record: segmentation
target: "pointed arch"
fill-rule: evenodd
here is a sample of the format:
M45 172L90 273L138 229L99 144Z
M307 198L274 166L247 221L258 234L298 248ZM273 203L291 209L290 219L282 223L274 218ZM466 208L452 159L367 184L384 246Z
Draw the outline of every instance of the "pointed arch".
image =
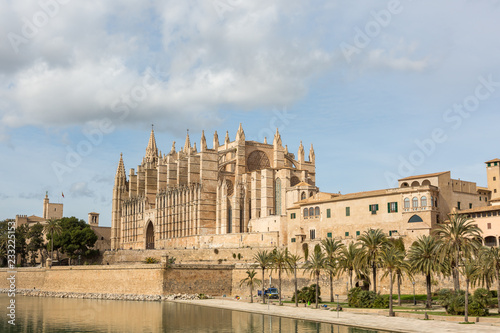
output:
M153 223L149 220L147 224L146 233L146 249L154 249L155 247L155 241L154 228Z

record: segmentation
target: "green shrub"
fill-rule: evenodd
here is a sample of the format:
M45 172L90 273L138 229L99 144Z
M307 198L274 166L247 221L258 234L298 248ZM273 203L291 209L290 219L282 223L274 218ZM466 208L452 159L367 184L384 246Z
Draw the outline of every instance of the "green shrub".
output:
M300 290L298 292L298 301L301 302L305 303L310 302L312 303L316 301L316 284L312 284L312 285L304 287ZM319 285L318 288L318 302L321 302L321 289ZM292 298L292 302L295 302L295 296L296 298L295 292Z
M447 313L453 315L465 315L465 291L461 290L457 292L452 291L448 289L441 289L438 294L438 303L445 308ZM489 312L488 307L491 303L491 292L483 288L478 288L471 297L469 295L468 313L472 316L486 316Z
M384 296L371 291L364 290L359 287L355 287L357 288L353 288L349 291L348 298L348 304L350 307L363 308L388 308L389 302L388 296Z
M472 298L472 300L485 308L489 307L492 303L492 293L486 289L484 288L479 288L474 291Z
M473 302L469 304L468 313L472 316L486 316L489 314L489 310L486 308L481 304L475 301L473 301Z
M149 264L153 264L158 263L158 260L156 258L152 257L147 257L145 260L146 263Z

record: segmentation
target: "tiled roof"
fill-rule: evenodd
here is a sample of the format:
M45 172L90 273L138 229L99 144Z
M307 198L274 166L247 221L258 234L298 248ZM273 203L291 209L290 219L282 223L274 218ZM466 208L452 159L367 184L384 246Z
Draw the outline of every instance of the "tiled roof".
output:
M485 212L496 211L500 210L500 205L493 205L491 206L486 206L463 210L457 211L461 214L476 213L481 212Z
M500 159L497 158L486 162L484 163L489 163L500 162Z

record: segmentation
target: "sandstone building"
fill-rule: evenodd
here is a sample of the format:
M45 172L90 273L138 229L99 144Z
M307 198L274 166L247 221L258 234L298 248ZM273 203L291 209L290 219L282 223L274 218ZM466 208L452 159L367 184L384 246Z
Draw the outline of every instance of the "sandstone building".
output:
M347 242L354 240L369 228L380 228L390 236L402 237L409 243L421 235L430 233L439 224L445 221L450 213L455 211L471 213L473 209L483 209L499 199L500 159L487 162L488 188L478 187L475 183L452 178L450 171L409 177L400 179L398 188L347 194L320 192L315 183L315 152L311 145L307 161L302 142L296 158L282 143L280 134L277 130L272 143L247 141L240 123L235 140L231 141L227 132L221 145L216 131L214 135L212 148L208 148L204 132L201 136L199 152L187 134L183 148L177 150L174 142L168 155L159 151L152 129L143 162L126 175L122 155L119 160L113 192L112 225L112 249L232 248L288 246L291 251L299 253L305 244L313 246L325 238L332 237ZM493 236L497 242L500 236L497 231Z
M306 162L304 147L300 145L297 158L283 146L280 134L277 130L272 144L247 141L241 123L234 141L230 141L228 132L221 145L216 131L213 137L212 149L208 147L204 132L201 136L199 152L195 142L192 146L188 132L184 145L180 150L176 150L174 141L169 154L161 154L157 147L153 129L151 133L145 156L136 171L132 168L127 177L122 156L119 161L113 193L112 228L112 249L138 249L145 248L198 247L215 244L241 246L255 246L261 244L283 245L286 239L278 240L285 232L286 209L301 199L300 195L310 196L317 192L315 185L315 156L312 145Z

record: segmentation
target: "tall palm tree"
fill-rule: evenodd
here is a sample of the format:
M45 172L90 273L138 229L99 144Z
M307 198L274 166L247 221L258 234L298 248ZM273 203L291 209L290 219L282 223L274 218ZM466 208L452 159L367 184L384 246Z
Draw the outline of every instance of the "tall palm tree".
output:
M360 252L361 258L361 262L366 266L371 268L373 277L373 291L376 292L377 274L377 267L380 261L380 255L387 245L388 243L387 237L384 232L380 229L369 229L362 234L359 238L359 240L362 246L362 251Z
M392 294L393 296L393 279L397 269L402 267L406 265L405 260L405 255L400 249L395 246L388 246L381 252L380 257L382 267L385 268L386 272L383 276L389 275L390 281L389 309L389 316L394 316Z
M431 304L432 300L431 295L431 278L434 272L441 271L440 254L441 243L433 236L422 235L410 247L408 256L411 267L416 272L422 273L426 278L427 297L426 308L431 308Z
M265 269L269 267L271 265L272 255L272 254L265 250L260 250L254 255L254 259L255 261L259 266L262 270L262 297L263 305L265 302L264 281L264 279Z
M306 272L310 272L311 276L315 275L316 279L316 293L315 298L316 308L318 308L318 293L319 279L321 272L326 266L326 258L324 253L322 252L320 247L315 247L313 254L310 255L309 260L305 263L304 268Z
M260 281L257 277L256 279L257 272L253 269L252 270L248 270L246 271L247 277L241 280L240 282L240 286L244 284L250 288L251 302L252 304L253 302L253 290L254 286L257 286L261 284L261 279Z
M442 240L443 246L441 256L449 259L454 282L454 288L456 292L460 289L458 268L462 261L462 257L469 257L472 252L480 247L481 229L478 228L468 216L456 213L451 215L449 221L443 225L440 225L435 232L436 236Z
M278 250L280 249L275 249L272 253L272 268L278 272L278 288L279 300L279 304L282 305L282 299L281 295L282 291L282 283L281 275L282 271L286 269L288 258L288 251L286 247L285 249Z
M321 241L321 245L326 253L326 268L328 271L330 282L330 302L334 302L333 287L333 277L338 269L338 258L341 251L344 246L340 240L335 240L331 238L327 238Z
M51 234L51 260L53 260L53 254L54 238L54 234L59 234L63 231L57 219L50 219L44 227L44 231Z
M295 299L295 306L298 307L298 295L297 276L297 271L299 264L300 260L303 258L297 255L289 254L287 260L288 271L293 271L294 275Z
M497 283L497 292L500 296L500 248L496 247L490 247L482 251L484 253L483 257L484 259L481 266L487 267L488 269L493 270ZM498 297L498 312L500 315L500 297Z
M339 266L341 272L348 272L350 286L349 290L353 288L353 273L358 270L357 259L359 255L360 251L360 244L352 242L345 246L341 249L339 259Z
M406 262L404 262L403 265L397 267L395 271L396 272L398 293L398 305L400 306L402 305L401 298L401 285L403 277L404 274L408 275L411 279L411 269L410 265ZM401 251L406 259L407 254L403 238L399 237L400 238L390 239L391 244Z
M465 278L466 283L465 302L465 322L468 322L468 308L469 290L469 286L472 281L473 285L478 276L479 270L476 260L475 260L471 258L467 258L463 263L461 267L461 272L462 274Z
M490 247L484 246L477 251L477 260L481 263L478 267L478 275L477 279L479 283L480 283L482 287L486 287L489 292L495 278L495 271L492 267L491 263L491 259Z

